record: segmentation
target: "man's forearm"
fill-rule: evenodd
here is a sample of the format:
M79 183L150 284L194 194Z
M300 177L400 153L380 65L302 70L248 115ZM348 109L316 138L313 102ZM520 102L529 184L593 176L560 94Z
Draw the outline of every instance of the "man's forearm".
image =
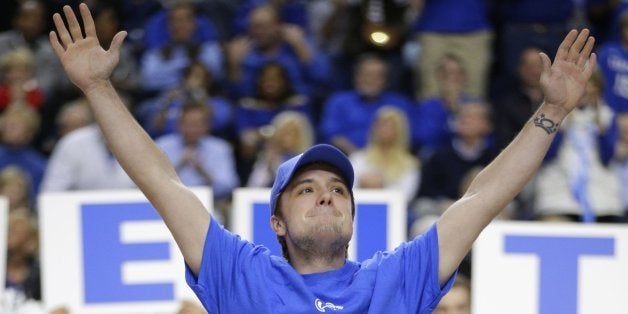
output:
M534 174L543 160L560 124L567 114L563 111L549 104L544 103L528 121L524 127L511 143L474 179L465 195L483 194L482 198L493 204L486 204L492 210L488 218L491 219L518 194Z
M133 117L109 81L92 87L84 92L89 101L95 117L110 149L127 173L140 188L145 192L154 180L161 179L177 179L176 173L169 161Z

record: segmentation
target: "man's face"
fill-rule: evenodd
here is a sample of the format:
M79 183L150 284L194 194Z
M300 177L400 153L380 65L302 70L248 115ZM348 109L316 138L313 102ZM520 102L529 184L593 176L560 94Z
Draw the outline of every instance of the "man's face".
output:
M295 176L281 195L279 200L283 218L272 217L276 219L281 219L281 223L273 223L273 228L278 235L285 237L288 248L313 253L344 253L353 231L352 204L352 197L349 189L333 167L324 165L312 165L304 168Z

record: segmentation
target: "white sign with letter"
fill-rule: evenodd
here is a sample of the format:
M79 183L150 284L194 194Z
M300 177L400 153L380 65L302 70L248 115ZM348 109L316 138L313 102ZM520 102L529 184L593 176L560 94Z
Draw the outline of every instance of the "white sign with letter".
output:
M46 310L65 306L72 313L90 314L95 313L174 313L182 299L197 300L185 282L183 258L170 233L156 211L139 190L111 190L107 191L89 191L42 193L39 199L39 209L42 274L42 296ZM194 192L211 212L212 198L210 188L193 188Z
M472 274L473 313L492 314L544 314L567 313L592 314L602 313L609 314L622 314L628 311L628 226L621 224L592 224L536 222L507 222L495 221L485 229L473 247Z

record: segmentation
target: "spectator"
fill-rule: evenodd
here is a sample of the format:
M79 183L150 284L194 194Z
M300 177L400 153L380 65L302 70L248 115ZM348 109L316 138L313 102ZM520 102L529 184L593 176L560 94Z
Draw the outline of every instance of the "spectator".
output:
M279 63L269 63L262 66L256 81L256 91L253 97L246 97L239 102L236 113L236 132L238 136L238 153L241 181L246 182L258 152L262 147L264 137L262 133L264 127L270 124L274 117L285 111L297 111L302 113L312 122L312 111L309 97L297 93L292 82L288 76L286 69Z
M10 291L15 300L12 300L20 305L11 304L16 308L20 306L28 300L41 300L41 291L40 276L38 254L39 250L38 239L38 230L36 221L32 214L31 210L27 208L18 208L10 212L9 216L7 246L6 280L5 287L7 295Z
M247 183L247 187L271 187L274 181L277 168L283 162L301 153L314 144L314 132L310 121L307 116L299 112L291 111L285 111L276 115L269 126L264 129L269 131L262 132L266 139L261 152L257 156Z
M0 171L0 194L8 199L9 212L21 208L25 208L34 209L34 200L35 196L31 194L31 185L28 174L17 166L7 166Z
M187 102L181 110L178 127L178 132L161 137L156 140L157 145L161 148L171 161L183 183L188 186L208 186L212 188L214 199L219 202L228 200L233 189L239 185L232 148L225 140L209 135L210 131L211 109L203 103Z
M36 112L31 107L18 106L5 111L0 118L0 169L13 165L18 167L27 174L31 185L28 189L33 192L33 197L38 194L40 184L46 167L47 161L46 157L34 148L31 144L40 124L40 119Z
M618 174L609 169L609 162L613 155L617 138L617 130L614 121L614 114L602 98L602 83L600 73L595 73L587 84L584 95L580 100L579 105L561 125L559 132L553 143L555 153L549 155L537 174L536 197L536 213L539 220L562 220L592 222L598 221L607 222L618 222L623 215Z
M231 34L233 36L239 36L243 34L247 31L249 13L259 7L265 5L271 5L278 13L279 18L282 23L295 25L303 29L307 29L308 23L307 9L304 1L296 0L242 0L238 5L234 13Z
M354 75L354 89L346 91L332 93L323 105L323 110L319 126L322 140L332 144L348 154L365 147L368 137L368 131L377 110L386 105L396 106L406 113L410 112L411 104L409 99L400 94L387 89L388 75L388 66L381 58L371 54L367 54L360 57L356 64Z
M223 70L223 56L221 48L217 41L210 41L198 42L193 39L194 31L199 27L195 21L196 8L190 3L184 2L177 2L168 12L168 30L172 39L165 45L148 49L141 58L141 73L143 86L149 94L156 93L179 86L182 82L183 70L192 63L197 60L204 64L219 81Z
M8 52L20 48L25 48L31 51L34 57L34 66L35 76L39 87L42 91L46 100L50 100L55 97L57 92L62 92L71 89L69 81L64 73L60 64L50 46L47 31L48 14L45 5L40 0L25 0L20 3L18 11L13 20L13 29L0 33L0 56L4 55Z
M624 66L628 61L628 9L620 18L620 36L619 40L611 41L605 44L599 48L598 58L599 62L599 67L603 76L605 85L604 94L604 98L608 105L614 110L620 112L628 111L628 67Z
M492 125L488 105L478 102L469 102L459 107L454 117L453 125L454 136L448 145L437 150L423 165L421 175L421 184L417 194L413 215L418 219L432 215L437 217L461 195L467 174L471 173L476 167L485 167L496 155L496 151L490 143L489 137L492 131Z
M248 15L248 30L246 35L236 37L227 44L228 66L228 79L231 93L234 97L251 96L255 89L255 80L264 64L272 62L281 64L286 70L296 92L305 95L316 95L318 89L325 85L331 74L330 64L326 56L320 53L306 37L304 30L298 26L289 24L282 24L274 7L267 4L255 8Z
M189 16L193 24L198 26L193 29L190 39L194 43L215 42L219 40L218 32L209 18L200 12L193 0L172 0L170 1L161 1L167 3L166 8L162 9L151 16L146 22L144 26L145 30L144 37L144 49L160 48L176 40L177 27L172 24L171 17L169 17L171 10L181 6L191 6L193 10L192 15Z
M0 113L11 106L29 106L39 111L44 104L44 95L34 75L34 61L31 52L25 48L18 48L3 55L0 60L0 66L2 78L2 83L0 83Z
M152 137L157 137L175 132L178 121L183 104L189 101L194 101L205 104L211 108L212 113L212 132L218 136L227 139L231 139L234 125L234 109L232 103L226 98L220 95L218 84L212 74L202 62L192 62L184 71L182 84L174 88L163 92L155 98L145 101L138 110L143 126Z
M112 74L112 82L117 89L129 95L140 96L136 95L141 87L141 82L139 72L139 68L134 50L130 45L124 44L120 50L120 60L117 65ZM115 34L121 30L122 14L119 7L105 0L95 0L95 4L91 5L98 39L104 49L108 49Z
M85 190L114 189L128 189L136 187L120 166L109 150L105 141L95 123L91 123L87 126L74 130L60 138L53 150L42 182L42 191L62 191Z
M69 102L61 106L59 113L58 113L54 122L55 126L54 131L44 135L45 136L42 142L41 149L43 153L50 155L61 137L62 137L74 130L87 126L94 122L91 111L86 103L84 98L80 98Z
M542 63L539 53L542 51L535 47L528 47L521 52L517 69L517 77L515 86L508 89L497 95L494 103L496 130L496 143L499 149L503 149L515 137L522 126L527 122L529 118L536 110L543 100L543 93L541 89L540 80L542 69Z
M349 157L353 165L356 179L354 187L361 188L392 189L402 192L406 202L410 203L419 186L420 173L419 160L409 152L409 126L404 112L397 107L385 106L378 110L371 125L368 142L365 148L352 153Z
M492 57L492 42L493 36L492 27L489 22L489 13L486 0L422 0L423 5L415 25L420 52L416 73L418 77L419 87L418 99L423 99L439 95L439 87L434 73L441 59L446 55L453 55L457 57L466 71L468 79L467 83L464 87L465 92L476 97L483 98L487 95L488 74Z
M435 71L438 85L438 96L427 98L419 102L418 107L414 108L417 112L411 116L414 127L413 144L413 148L419 149L419 155L422 160L427 160L436 150L449 144L453 136L453 131L451 128L452 121L456 112L462 104L476 98L465 92L464 88L468 80L466 72L460 59L453 55L445 55L440 61Z

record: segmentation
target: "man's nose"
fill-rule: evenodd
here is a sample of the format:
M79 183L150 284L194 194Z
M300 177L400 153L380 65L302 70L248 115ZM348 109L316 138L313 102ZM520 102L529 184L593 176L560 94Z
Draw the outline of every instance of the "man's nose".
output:
M318 205L330 205L332 201L332 199L331 192L326 190L324 191L323 191L319 197Z

